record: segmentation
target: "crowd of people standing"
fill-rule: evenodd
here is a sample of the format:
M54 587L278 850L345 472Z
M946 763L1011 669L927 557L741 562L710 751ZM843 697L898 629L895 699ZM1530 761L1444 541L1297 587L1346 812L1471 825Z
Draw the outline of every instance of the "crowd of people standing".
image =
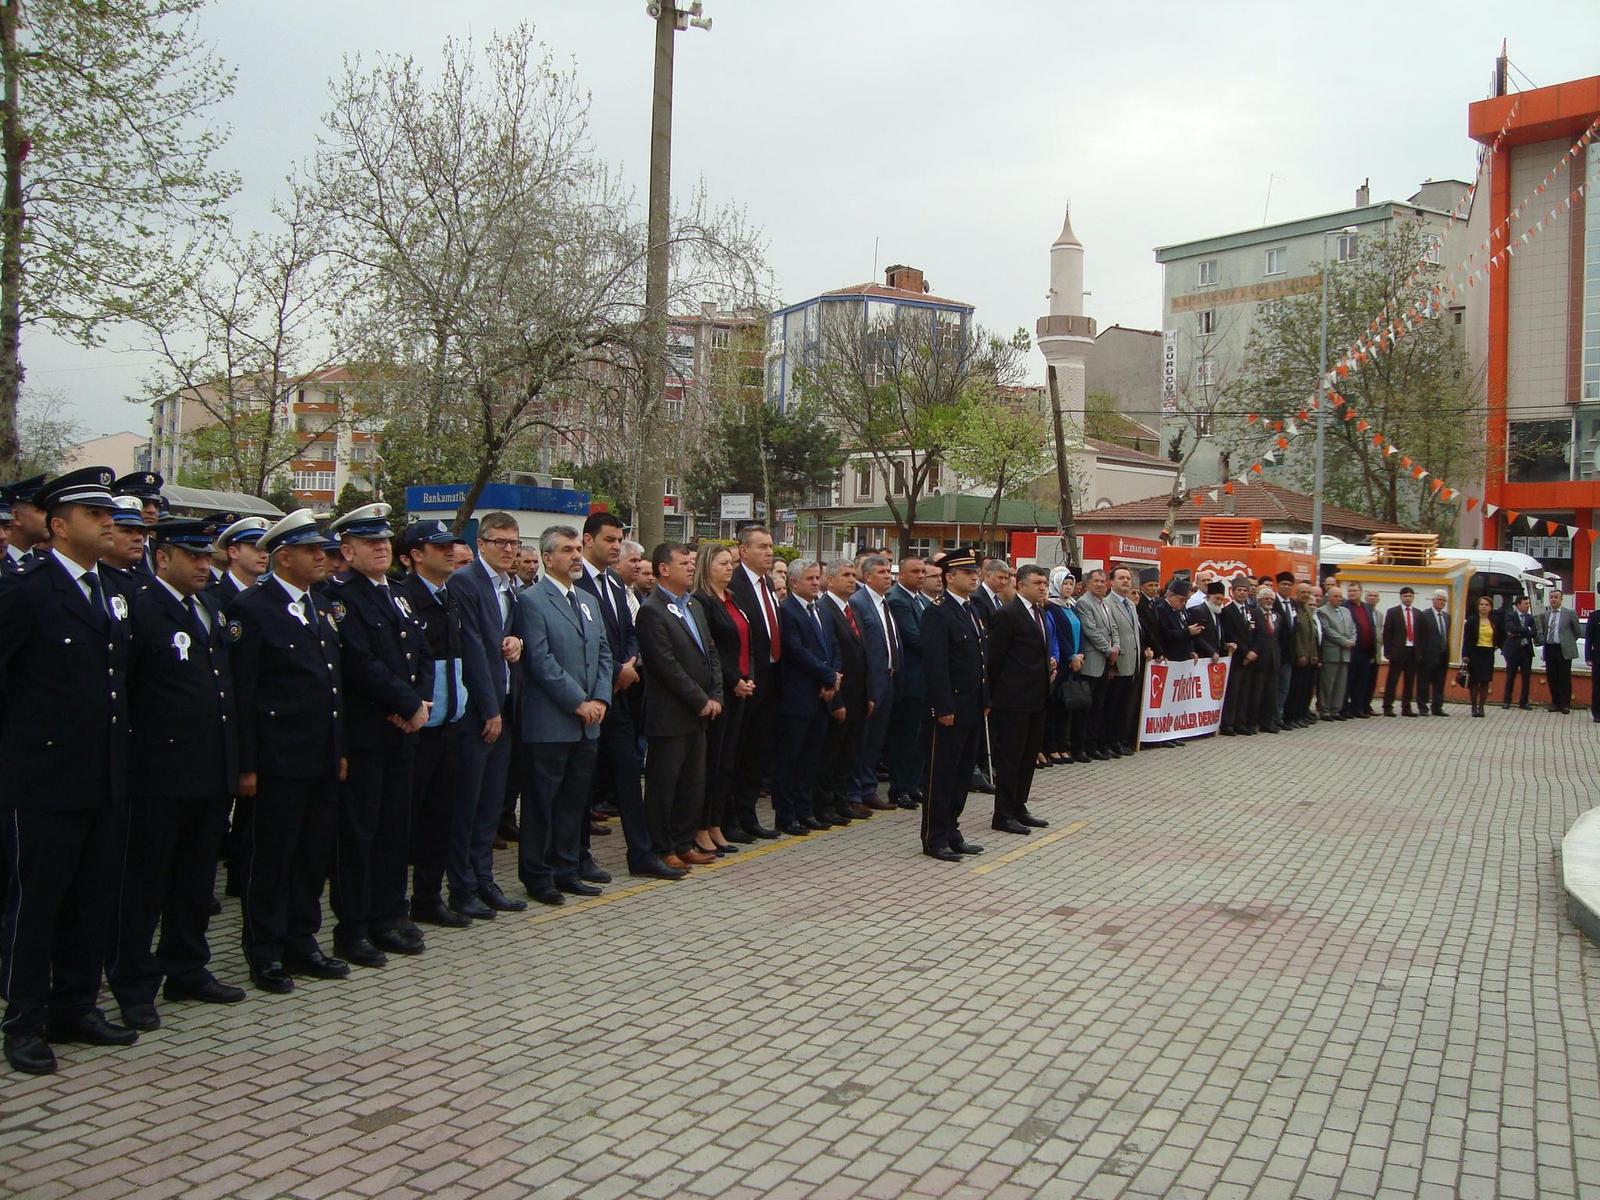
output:
M484 514L471 545L440 520L393 527L387 504L370 504L325 523L303 508L281 518L170 519L162 514L159 476L89 468L0 489L0 753L8 765L0 811L5 1056L21 1072L54 1071L53 1043L127 1044L162 1024L157 1001L237 1004L246 992L213 976L208 938L219 860L240 903L240 938L251 984L275 995L426 951L424 927L453 929L600 891L613 880L591 851L618 823L630 876L678 881L751 845L919 808L922 853L947 862L984 852L961 831L970 793L993 794L989 829L1023 838L1049 823L1028 808L1037 770L1127 756L1138 747L1140 679L1148 662L1232 658L1220 734L1241 737L1372 715L1379 660L1388 661L1384 714L1442 714L1446 670L1456 661L1480 717L1496 648L1516 667L1542 647L1559 712L1571 702L1560 672L1576 654L1577 621L1556 597L1547 613L1477 611L1451 656L1445 594L1419 609L1408 592L1384 615L1360 589L1293 579L1138 578L1129 566L1085 573L1008 563L960 546L930 559L873 552L825 561L779 559L766 527L746 524L733 544L639 546L610 512L542 530L532 548L509 513ZM520 896L501 886L493 851L513 842ZM321 939L324 890L331 885L331 955ZM116 1022L98 1007L102 980L119 1008Z

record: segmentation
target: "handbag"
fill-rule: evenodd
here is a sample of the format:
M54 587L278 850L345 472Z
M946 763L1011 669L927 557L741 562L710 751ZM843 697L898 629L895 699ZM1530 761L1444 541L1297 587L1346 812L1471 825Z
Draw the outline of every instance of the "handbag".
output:
M1468 683L1467 673L1464 667L1456 672L1455 682L1458 687L1466 687Z
M1074 676L1068 676L1058 681L1057 688L1057 700L1061 707L1068 712L1084 711L1092 706L1092 688L1087 680Z

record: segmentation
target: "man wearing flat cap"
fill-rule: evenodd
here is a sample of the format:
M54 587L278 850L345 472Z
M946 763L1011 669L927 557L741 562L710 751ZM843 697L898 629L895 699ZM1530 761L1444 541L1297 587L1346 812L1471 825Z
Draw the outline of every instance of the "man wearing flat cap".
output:
M942 553L933 563L944 579L944 595L923 613L921 629L926 697L932 720L932 745L921 825L922 852L945 862L960 861L963 854L981 853L982 847L964 840L959 825L979 751L980 739L988 707L984 663L985 622L971 598L978 585L978 560L973 547L962 547Z
M409 955L423 951L423 938L405 910L410 843L411 789L416 733L427 723L433 689L432 660L409 598L390 587L387 573L392 561L388 503L375 503L359 507L332 522L329 532L339 537L346 570L332 579L326 595L340 628L349 770L340 790L338 835L331 900L338 920L334 932L335 953L358 966L379 967L386 963L385 951Z
M336 838L338 785L345 776L341 643L331 605L316 594L328 571L325 535L308 509L298 509L274 524L260 540L273 574L234 600L227 629L232 643L239 730L239 796L249 800L248 862L243 909L243 949L255 986L270 993L290 993L295 973L321 979L345 978L349 964L324 955L316 939L322 920L321 896Z
M130 796L122 833L124 872L107 978L126 1024L139 1031L160 1027L155 995L165 979L166 1000L229 1004L244 1000L243 990L220 982L210 973L207 927L219 845L238 774L237 730L227 622L215 593L207 590L213 535L203 520L175 520L158 523L153 532L157 577L132 603ZM159 923L161 936L152 954L152 943Z
M96 1006L120 861L115 813L124 802L128 769L128 705L129 601L120 583L100 570L98 559L112 546L112 471L89 466L40 485L32 500L48 521L52 544L0 587L0 725L0 757L8 773L0 797L0 846L12 875L0 936L0 979L5 980L4 1051L13 1069L34 1074L52 1073L56 1064L50 1043L132 1044L137 1032L108 1022Z

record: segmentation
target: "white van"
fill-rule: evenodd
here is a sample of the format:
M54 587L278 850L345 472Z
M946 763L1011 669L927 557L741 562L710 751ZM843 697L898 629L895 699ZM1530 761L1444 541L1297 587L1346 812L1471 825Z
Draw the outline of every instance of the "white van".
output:
M1469 589L1469 602L1474 606L1479 595L1488 594L1495 609L1507 608L1517 595L1528 595L1534 613L1546 610L1550 590L1561 586L1560 576L1545 570L1539 560L1527 555L1509 551L1440 547L1437 552L1438 558L1465 560L1473 565L1474 573ZM1370 559L1373 547L1323 535L1320 551L1323 564L1333 566ZM1309 553L1312 539L1306 534L1265 533L1261 542L1286 550Z

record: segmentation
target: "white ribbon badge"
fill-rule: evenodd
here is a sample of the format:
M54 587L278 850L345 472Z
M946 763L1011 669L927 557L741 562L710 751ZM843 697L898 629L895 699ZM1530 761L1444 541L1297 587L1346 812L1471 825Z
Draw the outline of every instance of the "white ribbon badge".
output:
M189 635L185 632L179 631L174 634L172 644L177 652L179 661L187 662L190 647L192 643Z

